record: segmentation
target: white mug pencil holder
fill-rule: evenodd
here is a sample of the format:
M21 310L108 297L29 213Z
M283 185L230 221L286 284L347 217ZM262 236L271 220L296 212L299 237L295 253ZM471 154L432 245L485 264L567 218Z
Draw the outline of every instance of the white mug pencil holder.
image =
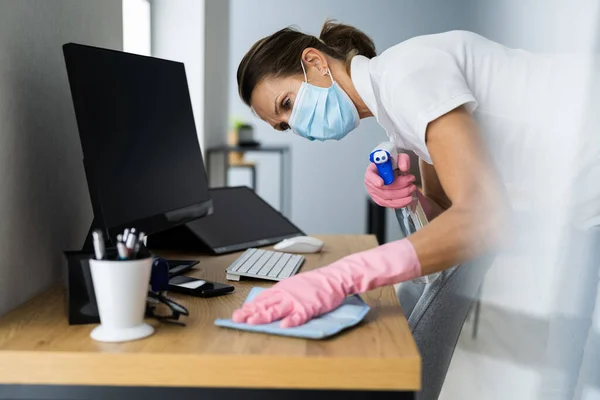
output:
M90 259L90 267L100 320L100 325L93 329L90 335L92 339L103 342L120 342L140 339L151 335L154 331L153 327L144 322L148 289L152 265L152 257L129 260Z

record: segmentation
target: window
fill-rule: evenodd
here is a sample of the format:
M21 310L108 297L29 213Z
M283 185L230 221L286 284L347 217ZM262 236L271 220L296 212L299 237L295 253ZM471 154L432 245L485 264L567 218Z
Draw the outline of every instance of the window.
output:
M150 56L151 54L151 4L150 0L123 0L123 50L126 52Z

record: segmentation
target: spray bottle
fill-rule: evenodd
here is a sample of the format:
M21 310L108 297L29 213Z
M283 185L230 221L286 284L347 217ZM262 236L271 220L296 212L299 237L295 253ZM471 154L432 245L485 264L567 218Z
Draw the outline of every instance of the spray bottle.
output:
M398 150L392 142L384 142L377 146L370 154L370 161L376 165L379 175L384 180L384 185L388 185L394 182L396 174L400 175L404 174L398 168L397 164ZM395 213L404 239L423 227L429 222L416 193L413 193L413 201L406 207L395 209ZM412 280L416 283L432 283L439 275L439 273L435 273Z

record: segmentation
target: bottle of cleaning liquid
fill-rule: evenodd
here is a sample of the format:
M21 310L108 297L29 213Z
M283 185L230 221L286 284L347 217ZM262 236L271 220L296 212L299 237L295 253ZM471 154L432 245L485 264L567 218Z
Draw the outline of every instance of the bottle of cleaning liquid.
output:
M394 144L390 142L385 142L377 146L370 154L370 161L376 164L379 175L384 180L384 185L388 185L394 182L395 176L404 174L398 168L397 163L398 151ZM395 209L395 213L398 221L403 238L407 237L423 227L429 222L416 193L413 193L413 198L411 203L405 207ZM439 273L435 273L412 280L413 282L420 283L432 283L439 275Z

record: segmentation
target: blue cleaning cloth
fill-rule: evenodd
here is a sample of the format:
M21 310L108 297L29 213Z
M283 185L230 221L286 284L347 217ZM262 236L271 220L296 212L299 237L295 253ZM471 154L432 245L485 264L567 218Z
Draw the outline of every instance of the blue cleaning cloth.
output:
M236 323L229 319L219 319L215 320L215 325L223 327L270 334L312 339L322 339L336 334L343 330L356 325L363 320L371 308L357 295L354 296L347 297L339 307L332 311L315 318L300 326L289 328L281 328L278 321L272 323L260 325L251 325L243 323ZM254 287L251 290L245 301L246 303L251 300L265 288Z

